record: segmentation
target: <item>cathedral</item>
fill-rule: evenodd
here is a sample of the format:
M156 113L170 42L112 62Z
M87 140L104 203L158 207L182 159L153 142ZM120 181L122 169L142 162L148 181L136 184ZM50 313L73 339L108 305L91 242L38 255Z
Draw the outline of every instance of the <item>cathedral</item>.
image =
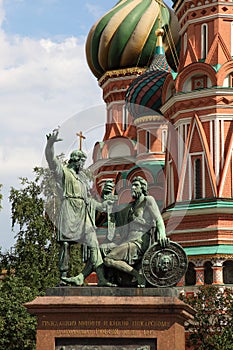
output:
M130 184L133 177L140 175L146 179L149 185L149 192L156 200L160 208L169 238L183 247L188 257L188 270L177 286L191 291L194 287L206 284L221 285L233 285L233 75L233 0L173 0L173 9L169 8L162 0L121 0L93 25L89 33L86 43L87 62L99 85L103 92L103 99L106 105L105 137L94 145L92 170L94 174L96 191L100 193L107 180L113 180L119 203L124 203L130 200Z

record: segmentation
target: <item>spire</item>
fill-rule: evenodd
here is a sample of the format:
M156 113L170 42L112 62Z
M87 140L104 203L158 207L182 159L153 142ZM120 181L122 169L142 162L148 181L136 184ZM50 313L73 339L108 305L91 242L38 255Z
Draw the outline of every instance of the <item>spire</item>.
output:
M155 33L157 37L157 41L156 45L155 54L160 54L164 55L165 53L163 46L162 38L164 34L164 30L162 28L158 28L160 29L157 29Z
M154 57L151 64L147 70L148 71L160 71L160 72L164 71L171 72L171 69L168 63L165 55L165 51L163 45L163 39L164 31L160 26L156 31L155 33L157 38L156 46L154 54Z

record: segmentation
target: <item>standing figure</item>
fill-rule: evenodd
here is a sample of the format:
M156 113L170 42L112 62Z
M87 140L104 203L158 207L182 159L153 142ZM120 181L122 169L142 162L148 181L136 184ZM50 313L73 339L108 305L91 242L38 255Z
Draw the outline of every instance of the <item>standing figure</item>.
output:
M59 267L61 280L65 282L69 266L70 254L69 255L70 244L79 243L87 245L90 251L90 261L94 270L96 271L98 278L98 284L102 286L106 286L110 285L103 275L103 263L96 234L95 227L92 217L93 206L95 210L97 203L90 197L89 192L87 178L83 171L84 164L87 158L84 152L80 149L72 152L67 166L63 165L54 154L54 143L61 141L58 137L58 129L51 134L47 135L47 143L45 151L46 158L50 169L53 172L57 185L61 192L62 200L58 223L58 234L57 238L60 245ZM80 280L78 284L83 284L84 280Z
M138 270L133 267L139 263L140 263L144 254L151 244L152 234L156 228L158 242L162 248L166 246L169 240L166 236L164 223L155 199L151 196L147 195L147 183L143 178L138 176L133 179L131 189L133 201L128 206L127 210L124 210L124 220L128 223L127 228L127 241L112 249L104 259L104 263L107 267L116 269L132 275L136 279L138 287L145 287L145 280Z

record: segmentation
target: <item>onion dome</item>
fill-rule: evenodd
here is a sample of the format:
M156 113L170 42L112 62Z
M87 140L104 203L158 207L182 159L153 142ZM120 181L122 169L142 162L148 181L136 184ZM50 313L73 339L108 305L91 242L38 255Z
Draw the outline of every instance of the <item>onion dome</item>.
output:
M168 74L169 74L173 71L168 64L166 58L162 44L162 38L164 31L161 29L159 29L155 32L158 38L154 58L149 68L141 75L134 80L129 87L126 93L126 105L128 110L134 118L138 118L142 116L149 115L158 114L162 103L161 96L162 98L162 88L165 80Z
M86 44L86 53L88 65L93 73L98 79L107 71L125 68L136 67L143 68L149 66L153 57L155 47L154 34L159 26L159 17L161 12L162 24L163 28L169 28L172 30L164 34L164 43L165 51L169 53L169 47L168 43L171 41L178 46L179 36L179 27L177 18L174 12L165 5L161 5L161 1L151 0L120 0L117 4L98 21L91 29L88 36Z

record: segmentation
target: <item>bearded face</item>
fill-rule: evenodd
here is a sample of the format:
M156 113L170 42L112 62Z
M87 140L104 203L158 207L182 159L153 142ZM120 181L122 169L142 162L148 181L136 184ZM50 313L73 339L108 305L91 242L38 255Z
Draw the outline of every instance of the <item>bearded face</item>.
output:
M131 192L132 198L136 199L140 197L142 194L142 189L141 185L139 181L134 181L132 184L131 188Z
M70 167L77 173L81 170L83 169L86 159L86 157L84 153L80 151L74 151L73 153L72 151L69 162L69 167Z

